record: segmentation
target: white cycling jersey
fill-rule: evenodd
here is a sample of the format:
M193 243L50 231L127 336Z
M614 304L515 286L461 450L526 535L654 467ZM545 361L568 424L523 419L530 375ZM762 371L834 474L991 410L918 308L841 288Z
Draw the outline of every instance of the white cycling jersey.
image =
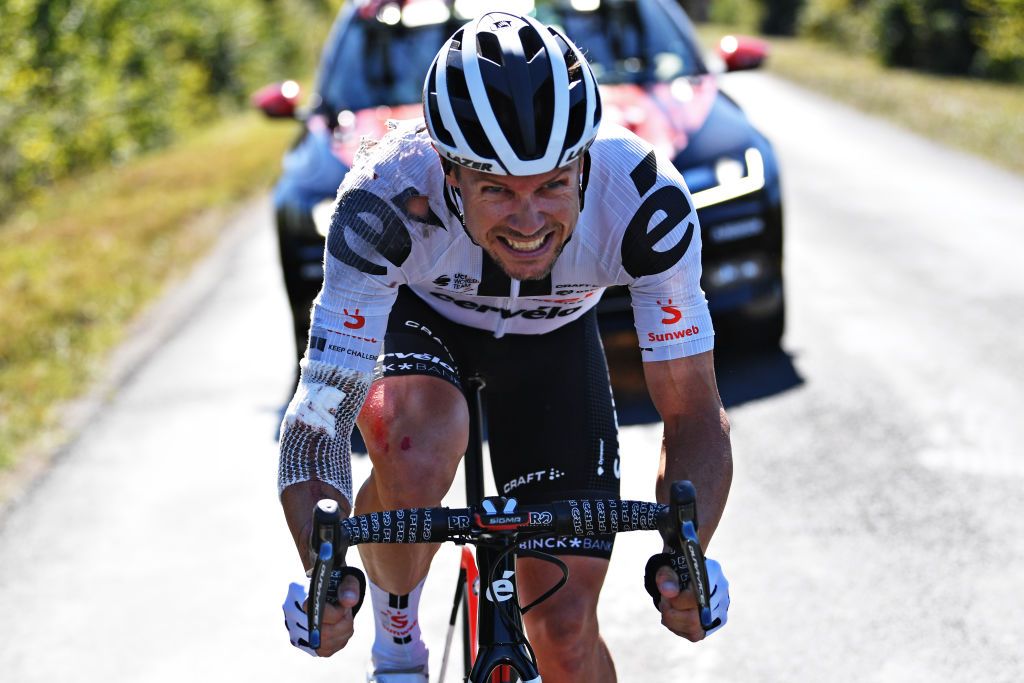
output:
M713 347L713 329L701 285L700 234L697 216L681 176L667 160L656 159L652 147L620 126L605 124L590 150L591 161L584 207L572 237L557 260L549 277L540 281L511 281L471 239L461 225L459 197L446 186L442 169L422 121L398 123L381 141L365 145L340 189L327 241L324 287L316 301L312 321L315 336L311 350L317 358L342 367L371 371L376 361L398 285L406 285L444 318L496 334L543 334L576 319L595 306L606 286L627 285L631 294L634 317L644 360L662 360L700 353ZM414 217L407 208L409 198L427 196L430 213Z
M351 502L349 435L366 396L399 286L406 285L444 318L496 334L544 334L581 317L596 305L605 287L628 285L644 361L667 360L705 352L713 348L713 331L707 303L700 286L701 265L700 230L696 212L682 177L668 160L657 158L651 146L622 127L604 123L591 148L584 207L572 236L545 280L512 281L471 239L462 226L460 198L445 183L442 167L422 121L395 123L379 142L365 142L339 190L326 245L324 285L315 302L301 382L282 423L279 491L294 483L314 479L331 484ZM413 197L427 197L428 211L413 214Z

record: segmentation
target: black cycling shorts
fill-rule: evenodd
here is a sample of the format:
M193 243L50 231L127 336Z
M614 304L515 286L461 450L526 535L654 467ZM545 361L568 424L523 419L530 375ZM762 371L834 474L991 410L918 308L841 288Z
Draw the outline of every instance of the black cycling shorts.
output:
M490 332L454 323L437 313L403 285L389 319L382 357L374 378L412 374L437 376L462 389L467 378L478 374L486 383L483 394L492 468L498 492L527 504L581 497L620 497L617 427L609 375L594 311L552 332L540 335L506 335L497 339ZM583 555L609 558L615 536L592 539L568 537L535 538L524 542L525 547L555 554Z

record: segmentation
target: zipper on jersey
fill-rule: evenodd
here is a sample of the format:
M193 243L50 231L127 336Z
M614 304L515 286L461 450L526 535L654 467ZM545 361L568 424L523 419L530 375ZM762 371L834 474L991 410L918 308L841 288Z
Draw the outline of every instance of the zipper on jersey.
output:
M517 279L511 279L510 284L510 294L509 298L505 300L505 306L511 313L515 308L520 289L520 281ZM511 317L507 318L502 316L499 312L499 319L494 334L495 338L500 338L505 334L505 330Z

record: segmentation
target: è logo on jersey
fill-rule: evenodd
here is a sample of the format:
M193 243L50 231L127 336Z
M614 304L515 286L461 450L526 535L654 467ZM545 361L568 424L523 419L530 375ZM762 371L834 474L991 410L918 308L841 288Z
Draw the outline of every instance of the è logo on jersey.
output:
M352 319L343 323L346 328L353 329L361 329L365 324L365 317L359 314L359 310L357 307L351 314L347 309L343 309L343 313Z
M660 300L657 303L661 306L661 310L667 314L667 317L663 318L661 322L666 325L672 325L678 322L682 319L682 313L678 307L672 305L672 301L670 298L664 306Z
M665 185L665 178L658 173L656 156L653 150L633 169L630 175L638 195L643 201L625 231L621 249L622 264L627 273L636 278L663 272L673 267L683 258L693 238L696 225L696 216L686 194L681 187L671 182ZM668 247L661 244L666 238L675 243Z

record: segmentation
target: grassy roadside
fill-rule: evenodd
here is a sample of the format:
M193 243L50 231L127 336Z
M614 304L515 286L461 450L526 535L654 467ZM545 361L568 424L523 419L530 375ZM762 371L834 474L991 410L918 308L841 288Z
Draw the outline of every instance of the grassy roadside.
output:
M940 143L986 158L1015 172L1024 173L1024 85L1000 84L975 79L934 75L906 70L885 69L869 57L849 54L831 45L807 39L769 37L770 51L765 70L873 115L877 115ZM706 48L712 48L720 37L732 32L729 27L705 23L697 29Z
M260 115L249 113L230 118L191 137L174 148L78 180L65 182L0 226L0 408L0 470L12 467L20 450L55 425L55 408L84 390L110 350L121 338L126 325L173 279L183 274L214 242L222 222L209 214L223 211L236 202L268 187L279 166L281 154L296 131L293 125L265 121Z

